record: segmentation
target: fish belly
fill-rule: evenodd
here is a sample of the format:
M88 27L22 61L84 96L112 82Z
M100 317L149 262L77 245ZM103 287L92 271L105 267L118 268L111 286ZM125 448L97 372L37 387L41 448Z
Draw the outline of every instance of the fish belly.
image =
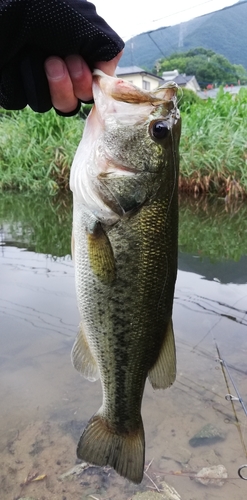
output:
M111 465L122 475L137 483L142 480L144 460L144 434L141 416L141 404L145 382L148 374L153 387L167 387L174 381L176 368L174 340L171 321L174 287L176 278L177 258L176 242L177 228L172 231L166 213L166 203L158 200L140 210L128 218L122 218L112 226L104 226L80 203L74 202L73 231L77 297L81 320L81 326L72 353L73 364L88 378L95 379L100 377L103 391L103 405L90 421L81 438L78 447L78 457L97 465Z

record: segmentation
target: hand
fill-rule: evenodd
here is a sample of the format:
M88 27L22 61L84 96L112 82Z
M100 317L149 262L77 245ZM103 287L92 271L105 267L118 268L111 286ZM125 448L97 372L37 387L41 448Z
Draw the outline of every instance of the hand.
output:
M72 55L65 58L65 60L54 56L48 58L45 62L45 69L48 82L53 106L62 113L69 113L76 109L78 103L78 99L85 102L92 99L92 74L87 64L81 56L77 55ZM95 63L95 68L99 69L110 76L114 76L119 59L121 58L122 52L121 52L114 58L107 62L102 61Z
M124 48L124 42L97 13L95 7L90 1L80 0L14 0L0 0L0 105L6 109L23 109L27 104L35 111L41 113L47 112L52 106L51 95L57 110L66 110L63 114L68 115L76 113L79 107L78 98L89 99L92 95L91 85L93 80L88 68L96 68L96 62L112 59ZM47 60L47 71L51 73L49 77L51 91L48 87L44 64ZM113 62L103 63L103 68L106 70ZM81 59L72 54L80 55Z

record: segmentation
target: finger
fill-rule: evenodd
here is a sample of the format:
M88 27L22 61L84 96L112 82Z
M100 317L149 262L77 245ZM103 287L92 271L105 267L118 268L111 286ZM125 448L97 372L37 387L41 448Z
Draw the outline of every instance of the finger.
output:
M80 55L71 55L67 57L66 56L65 60L70 76L73 86L75 96L79 99L83 101L88 101L92 99L92 74L87 64Z
M72 111L76 108L78 104L78 98L74 95L74 91L70 76L65 63L63 60L57 57L49 57L45 62L45 69L49 85L52 103L55 108L64 113L68 113Z
M115 71L119 61L123 53L123 51L121 51L118 55L109 61L100 61L96 63L95 64L95 68L99 69L109 76L115 76Z

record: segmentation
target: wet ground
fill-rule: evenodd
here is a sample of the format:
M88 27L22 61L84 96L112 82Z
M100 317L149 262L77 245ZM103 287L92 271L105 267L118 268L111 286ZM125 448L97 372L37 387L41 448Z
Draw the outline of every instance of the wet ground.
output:
M1 215L0 281L0 500L27 498L38 500L81 500L93 498L100 500L131 500L137 492L160 491L160 499L164 498L161 483L165 481L176 490L183 500L219 500L224 499L245 500L247 495L247 483L238 477L238 468L247 462L247 418L239 402L233 405L224 398L228 392L236 394L228 374L226 381L218 357L215 341L243 400L247 405L247 250L236 259L225 257L226 247L222 246L222 257L201 259L198 250L189 251L183 239L179 260L179 270L174 303L174 325L176 337L178 368L177 380L171 388L165 391L154 391L147 381L143 402L142 412L146 436L146 460L147 472L141 485L135 487L111 470L87 466L78 474L63 475L76 465L76 446L84 425L101 404L101 388L99 382L91 383L83 379L71 366L70 351L76 334L79 318L76 305L73 264L64 250L59 247L62 238L55 230L51 218L44 223L44 230L50 235L43 247L39 239L39 248L44 250L37 253L35 221L40 217L36 206L31 212L34 222L21 217L22 209L18 199L13 202L20 209L13 214L10 201L3 200ZM196 482L194 476L201 468L223 464L227 470L228 478L223 486L211 485L205 486ZM207 438L194 437L207 424L211 425ZM68 231L60 208L58 212L63 234ZM247 234L246 228L241 224L242 235ZM239 232L237 227L235 240L237 245ZM198 213L190 216L195 222ZM60 250L54 254L54 246ZM52 241L52 232L57 242Z

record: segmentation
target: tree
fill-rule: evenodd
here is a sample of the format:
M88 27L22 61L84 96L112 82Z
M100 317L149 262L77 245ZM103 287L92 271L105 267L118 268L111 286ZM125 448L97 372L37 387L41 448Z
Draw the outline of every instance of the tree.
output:
M180 73L184 73L188 75L194 75L202 88L206 88L208 84L221 85L225 85L238 84L239 80L243 85L247 80L247 73L245 69L242 65L233 65L223 56L212 51L201 47L197 47L186 52L172 54L167 58L158 60L159 74L160 76L165 71L171 71L177 69Z
M243 66L241 65L234 65L234 67L236 71L238 77L238 81L239 81L241 85L246 85L247 83L247 72Z

